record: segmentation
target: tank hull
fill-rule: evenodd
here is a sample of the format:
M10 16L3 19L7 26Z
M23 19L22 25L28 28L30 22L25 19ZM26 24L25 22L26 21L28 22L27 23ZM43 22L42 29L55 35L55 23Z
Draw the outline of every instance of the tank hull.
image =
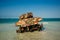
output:
M18 33L29 32L37 31L41 31L43 27L43 24L34 24L36 25L32 25L24 27L20 26L18 30L15 31Z

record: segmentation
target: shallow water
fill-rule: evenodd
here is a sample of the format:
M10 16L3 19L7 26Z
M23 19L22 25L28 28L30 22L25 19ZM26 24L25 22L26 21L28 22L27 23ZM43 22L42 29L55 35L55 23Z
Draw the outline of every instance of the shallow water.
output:
M38 31L30 32L20 33L16 33L16 29L18 29L15 25L15 23L0 23L0 40L60 40L60 21L56 21L55 23L55 21L53 22L49 21L51 22L41 22L44 24L44 28L46 28L42 31Z

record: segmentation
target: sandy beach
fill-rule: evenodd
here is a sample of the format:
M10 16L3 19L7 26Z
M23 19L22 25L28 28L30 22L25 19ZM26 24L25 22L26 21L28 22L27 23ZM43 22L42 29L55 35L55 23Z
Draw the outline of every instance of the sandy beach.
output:
M15 23L0 23L0 40L60 40L60 21L56 21L58 22L41 22L44 24L44 28L46 28L42 31L27 32L21 33L16 33L17 28L18 29L15 25Z

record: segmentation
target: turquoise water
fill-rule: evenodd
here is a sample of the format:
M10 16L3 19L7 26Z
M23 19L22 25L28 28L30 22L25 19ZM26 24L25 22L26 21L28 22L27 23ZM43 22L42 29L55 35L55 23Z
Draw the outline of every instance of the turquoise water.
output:
M1 19L0 22L0 40L60 40L60 19L59 18L55 19L57 18L49 18L51 19L46 18L48 19L43 19L42 22L39 23L43 23L43 25L45 29L42 31L38 31L40 32L36 31L31 33L32 32L28 32L22 33L17 34L16 31L16 30L19 28L15 26L15 23L19 20L17 19Z
M18 21L20 19L16 18L0 18L0 23L14 23ZM60 21L60 18L43 18L42 22L45 21L45 22L50 21Z

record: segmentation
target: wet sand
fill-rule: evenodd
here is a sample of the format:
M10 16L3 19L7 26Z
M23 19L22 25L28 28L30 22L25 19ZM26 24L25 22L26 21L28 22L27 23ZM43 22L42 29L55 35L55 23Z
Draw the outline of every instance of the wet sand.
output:
M6 23L0 24L0 40L60 40L60 22L43 22L44 26L45 29L43 31L39 31L29 32L20 33L16 33L16 29L18 29L17 26L16 28L14 23Z

